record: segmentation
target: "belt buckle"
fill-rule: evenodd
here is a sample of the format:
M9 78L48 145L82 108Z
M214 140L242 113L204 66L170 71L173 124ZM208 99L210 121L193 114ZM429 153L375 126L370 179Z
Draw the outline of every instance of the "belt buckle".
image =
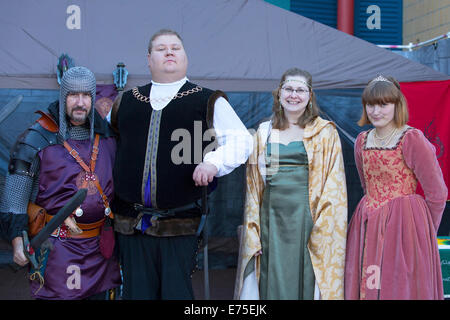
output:
M155 223L156 225L158 218L159 220L159 216L153 215L151 215L150 222L150 226L155 226Z

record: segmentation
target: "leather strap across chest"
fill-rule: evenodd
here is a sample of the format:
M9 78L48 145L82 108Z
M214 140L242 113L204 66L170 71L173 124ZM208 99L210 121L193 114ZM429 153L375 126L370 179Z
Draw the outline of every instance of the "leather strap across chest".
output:
M64 146L68 151L69 153L76 161L86 172L86 179L83 180L82 188L86 188L88 181L92 181L96 187L102 199L104 205L106 209L110 209L109 203L107 197L104 193L98 180L95 175L95 168L98 155L99 151L99 142L100 138L99 134L96 134L92 150L90 164L89 166L83 161L79 154L75 149L71 147L67 141L62 142ZM110 213L110 218L113 218L113 212Z

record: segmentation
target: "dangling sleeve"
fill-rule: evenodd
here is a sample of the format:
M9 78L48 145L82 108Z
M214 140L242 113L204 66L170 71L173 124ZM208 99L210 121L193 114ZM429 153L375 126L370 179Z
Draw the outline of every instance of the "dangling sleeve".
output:
M327 300L337 300L344 299L344 273L347 225L347 192L343 158L341 145L338 133L333 124L329 123L313 141L314 146L307 155L314 154L309 174L310 182L310 204L314 225L308 245L310 252L316 280L320 290L321 298Z
M424 192L425 200L430 210L434 226L437 232L447 200L448 190L444 180L442 172L436 157L435 148L426 138L421 131L417 129L413 129L408 131L405 135L402 150L404 159L408 167L413 171L421 185Z

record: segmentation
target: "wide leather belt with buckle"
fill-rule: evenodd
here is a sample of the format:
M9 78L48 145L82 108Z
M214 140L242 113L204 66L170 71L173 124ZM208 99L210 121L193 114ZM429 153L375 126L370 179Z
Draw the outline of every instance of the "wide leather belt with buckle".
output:
M155 228L157 224L157 221L161 219L166 220L172 218L177 218L176 213L183 212L196 208L200 208L197 202L193 202L193 203L183 206L175 208L162 210L163 209L159 209L146 207L138 203L134 203L133 206L136 211L140 213L140 217L135 226L135 230L140 230L144 232L150 226ZM145 215L148 218L144 218ZM146 221L144 224L144 220Z

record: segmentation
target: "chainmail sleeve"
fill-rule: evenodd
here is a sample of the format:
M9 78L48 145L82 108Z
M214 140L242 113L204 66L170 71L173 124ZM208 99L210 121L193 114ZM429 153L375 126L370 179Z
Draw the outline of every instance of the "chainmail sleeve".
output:
M35 157L31 165L30 170L33 176L16 174L7 174L5 184L5 189L0 200L0 212L4 215L4 219L6 238L10 241L16 237L21 235L22 230L28 230L28 220L27 209L29 201L34 201L38 191L39 172L40 162L39 157Z

